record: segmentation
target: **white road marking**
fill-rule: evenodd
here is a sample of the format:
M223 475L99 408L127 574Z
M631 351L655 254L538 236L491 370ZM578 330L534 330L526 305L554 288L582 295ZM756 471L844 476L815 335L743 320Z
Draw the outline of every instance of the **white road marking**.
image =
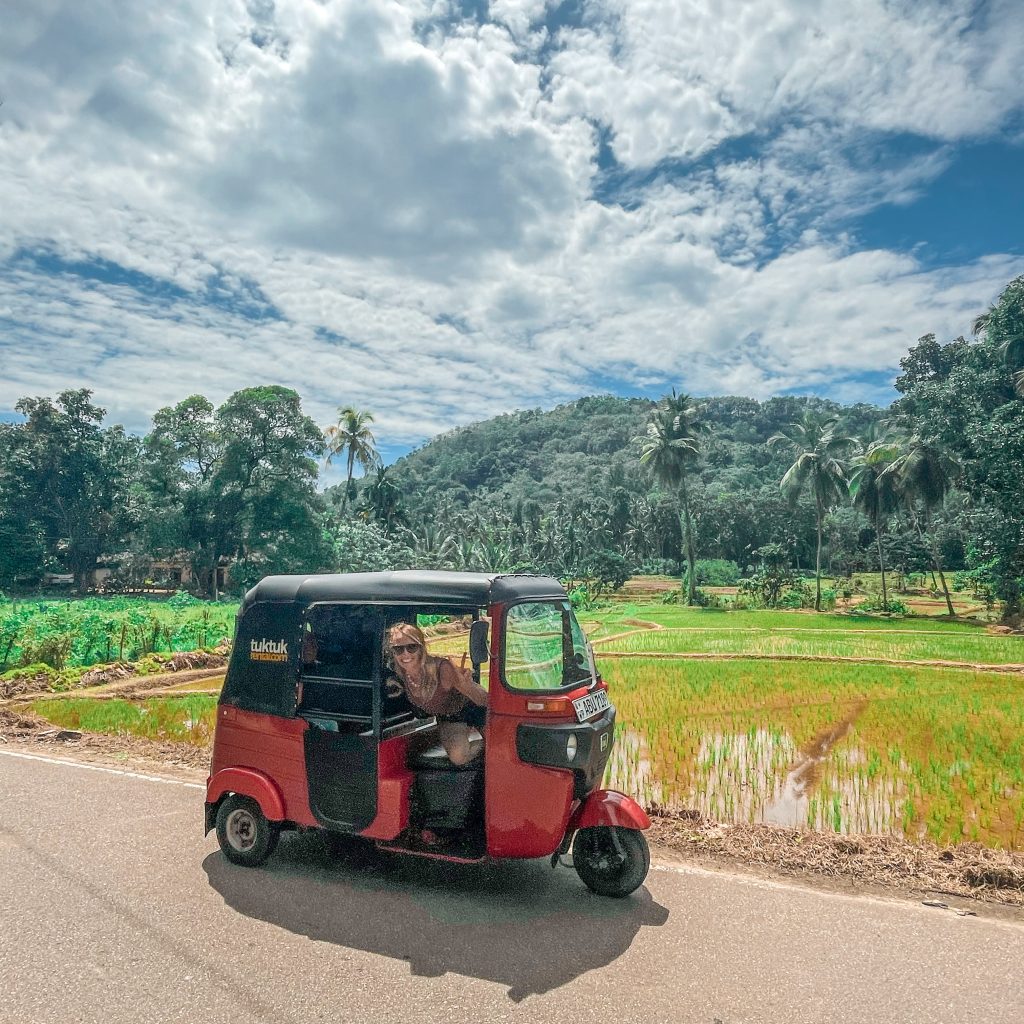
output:
M36 761L56 765L74 767L148 781L169 784L174 784L196 789L205 790L205 785L201 784L129 771L105 767L73 761L10 751L0 750L0 755Z
M659 862L655 860L651 863L650 870L657 873L700 876L719 879L726 878L742 883L749 887L771 890L797 890L818 895L825 895L841 901L858 902L871 902L888 906L901 903L905 909L920 909L916 896L910 899L897 893L890 896L879 894L832 892L800 883L796 880L775 880L688 864ZM1 755L68 767L74 767L153 782L179 785L195 789L206 790L206 785L73 761L11 751L0 749ZM987 919L989 923L997 923L1019 930L1022 922Z

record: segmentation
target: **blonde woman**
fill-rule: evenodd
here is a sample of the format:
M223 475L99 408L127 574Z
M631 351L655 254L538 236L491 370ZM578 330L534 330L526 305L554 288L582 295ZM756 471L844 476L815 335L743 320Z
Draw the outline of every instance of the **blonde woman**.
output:
M437 717L440 740L451 762L457 765L465 765L480 752L471 749L470 734L473 705L482 708L487 705L487 691L475 682L470 671L456 666L446 659L427 653L425 636L417 626L401 622L390 629L387 636L387 647L396 675L412 704L427 715Z

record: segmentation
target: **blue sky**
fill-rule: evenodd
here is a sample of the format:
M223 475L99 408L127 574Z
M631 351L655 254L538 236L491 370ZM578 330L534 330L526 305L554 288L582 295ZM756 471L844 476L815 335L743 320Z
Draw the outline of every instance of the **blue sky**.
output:
M199 392L218 403L240 387L277 382L297 389L308 412L325 426L341 404L372 410L384 453L392 458L444 430L516 408L547 407L590 393L658 396L673 387L699 394L821 393L844 401L889 402L899 359L922 333L957 337L1024 266L1024 6L1015 0L859 0L856 18L840 0L572 0L183 0L141 8L124 0L13 0L0 39L0 153L4 210L0 223L0 416L7 418L19 397L90 386L112 420L143 432L155 410Z

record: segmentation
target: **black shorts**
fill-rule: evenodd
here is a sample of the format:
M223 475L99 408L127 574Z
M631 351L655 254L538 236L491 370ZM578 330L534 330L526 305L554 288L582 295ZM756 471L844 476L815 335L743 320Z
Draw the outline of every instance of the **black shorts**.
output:
M436 715L438 722L458 722L482 729L486 720L486 708L467 702L466 706L457 712L449 715Z

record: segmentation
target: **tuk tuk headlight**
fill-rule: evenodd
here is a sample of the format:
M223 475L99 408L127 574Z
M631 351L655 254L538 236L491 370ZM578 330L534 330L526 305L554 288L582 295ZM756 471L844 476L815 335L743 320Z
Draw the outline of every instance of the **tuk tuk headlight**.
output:
M578 747L578 741L575 733L570 733L566 742L566 755L567 761L573 761L576 755Z

